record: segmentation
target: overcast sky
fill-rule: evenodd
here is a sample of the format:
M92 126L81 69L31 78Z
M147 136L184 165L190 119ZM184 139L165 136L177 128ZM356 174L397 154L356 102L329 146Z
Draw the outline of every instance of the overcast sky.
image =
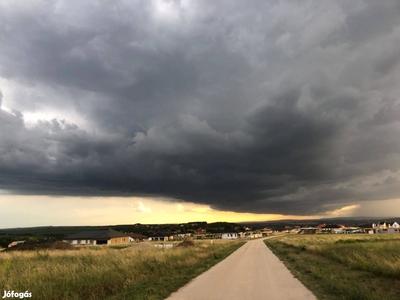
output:
M203 205L217 211L305 216L320 215L347 207L372 207L370 214L386 200L395 201L400 197L400 1L395 1L73 1L14 1L0 0L0 188L9 202L16 203L21 195L53 197L56 204L65 197L126 199L132 197L176 203Z

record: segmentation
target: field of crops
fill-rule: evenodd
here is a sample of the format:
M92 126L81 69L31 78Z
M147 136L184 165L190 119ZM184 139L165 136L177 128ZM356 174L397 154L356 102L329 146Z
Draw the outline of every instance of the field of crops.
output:
M266 241L267 246L285 263L292 272L296 276L321 299L399 299L400 291L400 235L396 234L388 235L350 235L327 234L323 235L290 235Z

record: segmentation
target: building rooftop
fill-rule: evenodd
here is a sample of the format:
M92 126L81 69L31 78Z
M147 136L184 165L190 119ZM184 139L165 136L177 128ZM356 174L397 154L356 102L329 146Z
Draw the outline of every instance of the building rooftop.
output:
M120 237L127 237L130 235L128 234L122 233L112 229L107 229L109 230L103 230L85 231L79 232L68 236L63 239L67 240L88 239L108 239Z

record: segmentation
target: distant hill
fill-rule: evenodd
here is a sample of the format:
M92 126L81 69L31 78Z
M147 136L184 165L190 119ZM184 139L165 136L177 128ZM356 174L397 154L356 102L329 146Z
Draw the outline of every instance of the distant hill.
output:
M131 232L147 236L149 236L158 232L166 232L178 234L185 233L194 233L199 229L204 229L209 233L216 233L230 231L240 230L243 225L225 222L219 222L209 223L201 221L203 222L194 222L174 224L124 224L116 225L94 226L44 226L20 228L14 228L0 229L0 246L4 246L14 240L27 240L36 241L52 239L61 240L66 236L82 231L109 229L113 229L122 232Z
M316 219L298 220L295 219L285 220L263 221L259 222L240 222L239 224L255 228L271 227L294 226L315 226L322 223L331 224L341 224L349 226L356 226L361 224L376 223L380 221L393 222L397 221L398 222L400 221L400 217L379 217L381 218L373 217L351 217L329 218Z
M0 229L0 236L7 236L16 238L29 236L35 238L49 238L62 239L64 236L76 233L80 231L92 230L111 229L123 232L132 232L148 236L159 231L167 232L184 233L193 232L198 229L203 228L207 230L207 232L212 233L234 230L239 231L246 227L254 229L267 227L272 228L283 228L286 226L315 226L322 223L331 224L341 224L349 226L355 226L363 224L375 223L380 221L393 222L395 221L400 222L400 217L389 217L385 218L367 217L343 217L339 218L329 218L302 220L290 219L292 220L280 220L256 222L242 222L238 223L220 222L206 223L208 222L194 222L171 224L142 224L138 223L134 224L107 225L95 226L47 226L27 227Z

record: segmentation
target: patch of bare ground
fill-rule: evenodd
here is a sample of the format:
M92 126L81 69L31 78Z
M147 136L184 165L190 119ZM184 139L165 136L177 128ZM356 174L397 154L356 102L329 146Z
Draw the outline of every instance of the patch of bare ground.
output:
M195 243L193 241L187 240L185 241L184 241L178 244L177 247L191 247L195 246Z
M25 251L46 250L78 250L80 249L73 246L68 243L60 241L55 241L57 242L46 243L42 243L24 244L18 245L4 249L2 252L21 251Z

